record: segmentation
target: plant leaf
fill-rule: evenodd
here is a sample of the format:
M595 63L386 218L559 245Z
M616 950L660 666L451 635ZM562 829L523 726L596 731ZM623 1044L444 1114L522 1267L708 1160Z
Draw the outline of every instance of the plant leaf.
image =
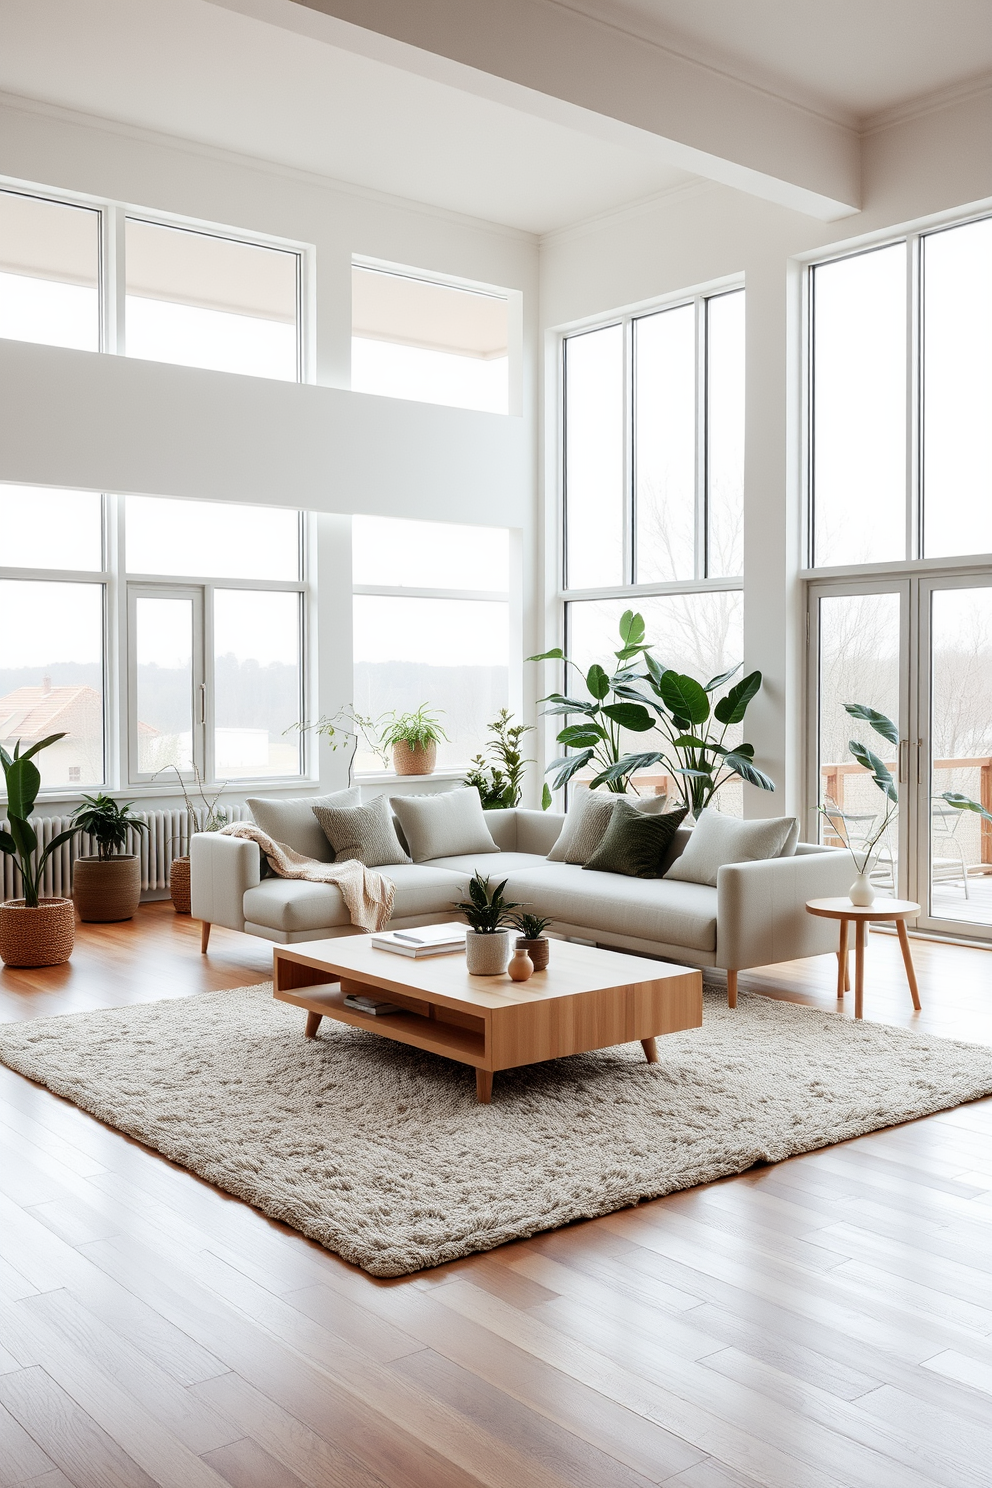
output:
M699 682L689 676L667 671L659 680L657 689L663 701L678 722L684 720L687 724L696 725L706 722L710 715L710 703L705 691Z
M571 756L561 757L550 764L547 768L549 773L553 770L559 771L553 782L554 790L560 789L571 779L574 774L588 763L593 753L592 749L588 749Z
M882 713L866 705L856 704L844 704L845 711L854 718L866 722L882 737L888 742L898 747L900 741L898 727L892 720Z
M610 680L606 672L598 663L594 663L590 668L586 676L586 686L591 695L600 702L608 695L610 689Z
M984 819L992 822L992 814L979 803L957 792L948 792L942 793L942 799L956 809L970 811L980 815Z
M655 727L654 720L643 705L631 702L621 702L603 706L601 712L625 729L635 732L646 732Z
M898 805L898 791L892 776L887 767L875 753L856 740L850 740L848 748L858 763L871 772L874 782L887 798Z
M565 660L564 652L558 646L548 651L527 657L526 660L535 662L549 660Z
M775 788L774 782L763 772L753 765L749 757L733 751L724 756L723 764L730 768L746 782L763 790L774 792Z
M645 622L641 614L628 610L622 615L619 625L619 634L625 648L630 647L640 648L644 640L645 632Z
M582 747L595 744L606 738L606 733L599 725L591 723L580 723L568 727L560 731L556 738L560 744L573 747Z
M542 810L547 810L552 806L553 802L552 792L550 787L547 782L544 782L542 793Z
M630 776L640 769L645 768L662 760L662 755L656 751L624 756L606 768L590 782L590 789L605 783L614 783L619 780Z
M760 671L754 671L732 687L715 705L714 715L719 722L725 725L733 725L743 720L749 704L761 687L762 675Z
M25 755L14 760L6 773L8 800L8 810L11 817L18 817L24 820L30 816L41 784L41 777L37 766Z
M0 830L0 851L9 854L17 854L17 847L15 841L7 831Z
M47 737L31 746L31 747L20 754L20 759L28 759L50 745L65 737L67 732L63 731Z
M712 679L704 686L704 690L709 693L715 690L729 680L742 667L743 663L738 663L737 665Z

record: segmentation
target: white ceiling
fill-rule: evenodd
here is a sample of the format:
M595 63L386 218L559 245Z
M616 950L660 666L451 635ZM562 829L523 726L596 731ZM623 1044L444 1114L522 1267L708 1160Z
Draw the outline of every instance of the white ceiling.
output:
M992 5L989 0L559 0L566 8L599 17L792 100L822 110L847 122L858 122L913 99L992 73Z
M566 127L199 0L0 0L0 89L272 161L538 233L689 180L685 174L638 151L591 138Z

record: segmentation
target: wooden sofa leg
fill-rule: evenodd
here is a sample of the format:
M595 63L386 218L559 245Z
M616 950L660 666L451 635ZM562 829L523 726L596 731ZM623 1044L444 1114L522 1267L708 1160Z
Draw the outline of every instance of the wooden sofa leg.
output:
M737 1008L737 984L738 972L730 969L727 973L728 1006L731 1008Z
M201 921L201 954L207 953L211 929L211 922Z

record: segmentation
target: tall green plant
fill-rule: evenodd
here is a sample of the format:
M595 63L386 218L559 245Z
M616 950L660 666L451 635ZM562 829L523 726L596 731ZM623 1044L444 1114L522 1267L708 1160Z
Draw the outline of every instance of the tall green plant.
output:
M48 846L39 853L37 835L28 820L34 808L42 777L32 757L65 736L65 731L50 735L21 754L19 740L15 745L13 757L0 745L0 755L6 783L8 831L0 830L0 851L13 857L21 877L25 908L38 908L43 871L53 853L76 835L79 827L73 826L56 835Z
M487 725L487 730L493 737L487 746L490 759L479 753L472 761L462 785L476 787L484 810L511 809L520 803L522 792L522 783L526 765L534 761L522 757L521 746L525 734L533 730L533 726L522 724L511 724L512 714L504 707L495 721Z
M867 872L872 855L898 811L898 787L889 769L877 754L859 740L851 739L848 745L851 755L871 776L873 782L882 793L885 803L883 812L866 841L857 846L852 844L843 813L839 808L820 805L819 811L837 836L851 852L859 873ZM866 722L881 737L898 748L899 734L896 724L885 715L866 704L844 704L845 711L856 720Z
M580 770L593 769L590 787L626 793L636 772L658 763L679 779L680 792L689 811L696 816L730 778L738 777L763 790L774 790L774 783L754 763L754 747L746 742L732 746L725 743L728 729L742 722L750 703L761 687L761 673L756 671L741 679L714 703L711 695L730 681L739 665L703 684L658 662L651 652L642 615L626 610L619 627L620 648L613 653L616 664L611 673L595 663L584 673L558 647L529 660L559 660L582 676L588 698L553 693L543 700L548 714L580 717L560 730L556 740L574 752L559 757L546 768L555 772L554 789L560 788ZM639 752L624 752L623 732L661 734L659 747Z

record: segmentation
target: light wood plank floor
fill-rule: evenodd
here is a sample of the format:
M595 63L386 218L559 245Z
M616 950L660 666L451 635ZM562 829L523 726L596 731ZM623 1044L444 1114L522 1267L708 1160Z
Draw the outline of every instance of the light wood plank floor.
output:
M983 1102L395 1282L378 1282L0 1067L0 1488L201 1488L467 1488L640 1488L651 1483L681 1488L990 1488L992 1462L992 1102ZM130 925L81 927L71 965L41 972L0 971L0 1018L15 1019L174 996L266 979L271 956L265 943L215 929L208 958L199 956L197 924L151 904ZM870 936L866 1015L992 1043L992 955L981 950L914 941L924 1007L914 1021L894 937ZM822 958L742 976L741 987L834 1009L835 962Z

